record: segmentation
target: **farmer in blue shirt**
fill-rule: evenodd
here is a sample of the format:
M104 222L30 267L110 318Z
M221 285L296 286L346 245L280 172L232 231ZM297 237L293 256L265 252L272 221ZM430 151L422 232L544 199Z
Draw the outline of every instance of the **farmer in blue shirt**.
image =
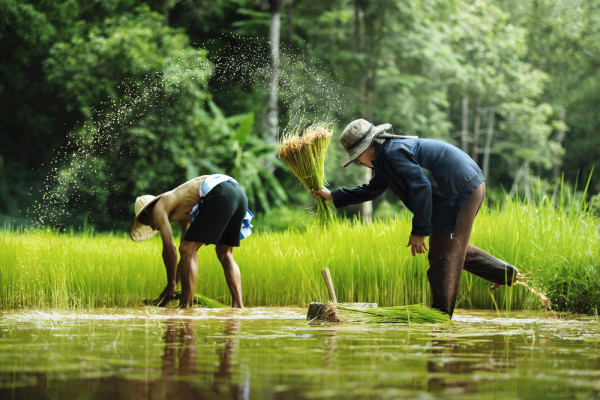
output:
M411 247L413 256L428 252L429 268L427 273L433 297L432 306L452 316L454 309L463 268L468 271L494 283L493 290L504 284L512 285L520 276L518 270L513 266L494 257L469 243L472 225L485 196L484 177L479 167L468 155L454 146L438 140L388 134L391 124L374 125L363 119L358 119L347 125L340 138L341 143L349 155L342 167L354 162L374 170L374 175L369 182L353 189L342 188L331 192L327 188L312 189L312 197L320 196L329 201L333 201L336 208L372 200L390 188L413 214L412 228L407 247ZM429 249L426 239L429 235Z
M163 244L162 255L167 275L167 285L158 298L159 304L165 304L174 299L177 286L181 283L180 307L191 307L198 273L197 251L205 244L215 244L217 256L223 268L227 284L232 296L232 307L243 309L241 279L241 274L232 254L233 248L240 246L240 240L250 235L252 214L248 209L248 200L238 182L226 175L216 174L200 176L158 196L146 195L137 197L134 208L136 215L130 229L130 238L135 241L147 240L160 232ZM180 255L179 264L177 260L177 251L174 243L171 222L178 222L181 230Z

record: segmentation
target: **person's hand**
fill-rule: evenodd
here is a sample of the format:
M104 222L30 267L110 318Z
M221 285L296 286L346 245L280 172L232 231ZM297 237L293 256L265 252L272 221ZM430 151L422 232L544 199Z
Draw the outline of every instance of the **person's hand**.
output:
M311 188L311 195L312 195L314 199L318 200L318 197L321 196L324 200L329 201L333 201L333 197L331 193L327 188L323 187L321 189L317 189Z
M427 251L429 251L426 241L426 237L424 236L420 236L410 235L409 240L407 247L411 247L411 249L413 257L417 254L423 254Z
M157 300L159 306L167 306L171 301L176 299L175 291L175 287L171 285L167 285L160 295L159 296Z

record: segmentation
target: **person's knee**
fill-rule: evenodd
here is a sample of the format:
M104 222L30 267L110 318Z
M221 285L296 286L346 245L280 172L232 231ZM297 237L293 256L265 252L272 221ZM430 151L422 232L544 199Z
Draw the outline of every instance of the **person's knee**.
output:
M186 241L182 241L179 248L180 254L182 259L187 258L195 256L194 255L202 244L199 244L195 242Z
M231 246L221 245L217 245L216 248L216 253L217 257L221 263L221 264L225 263L231 259L232 257L232 248Z
M430 250L427 255L428 261L430 268L430 270L439 268L439 266L443 263L444 255L439 252Z

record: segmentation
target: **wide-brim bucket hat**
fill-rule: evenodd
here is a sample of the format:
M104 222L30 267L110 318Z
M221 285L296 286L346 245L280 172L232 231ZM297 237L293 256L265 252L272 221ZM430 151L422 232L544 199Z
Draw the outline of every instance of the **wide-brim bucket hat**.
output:
M159 231L147 225L141 223L139 219L148 208L156 203L164 194L164 193L157 196L149 195L137 196L134 207L135 217L130 228L129 233L132 240L138 242L149 239L156 235Z
M364 119L357 119L348 124L343 131L340 138L340 142L348 154L348 158L341 166L346 167L353 162L370 147L377 135L392 128L392 124L386 123L376 126Z

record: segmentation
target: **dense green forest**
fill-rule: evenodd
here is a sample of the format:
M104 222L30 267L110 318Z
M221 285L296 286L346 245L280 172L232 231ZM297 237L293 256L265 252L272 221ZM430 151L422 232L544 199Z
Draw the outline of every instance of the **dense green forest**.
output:
M505 195L534 197L569 188L574 194L587 188L589 205L597 203L600 179L592 170L600 155L600 3L594 0L486 0L334 0L326 2L303 0L36 0L0 0L0 219L11 224L39 223L62 228L126 229L131 221L135 196L164 192L195 176L215 172L231 174L243 184L254 212L265 215L270 227L284 226L314 202L276 155L278 135L300 123L330 122L335 131L325 170L330 187L359 185L365 177L359 167L340 168L344 153L337 141L341 129L351 120L363 117L375 123L391 122L395 133L442 139L461 147L477 161L486 175L489 201L500 201ZM397 211L400 203L384 195L374 203L374 216Z

